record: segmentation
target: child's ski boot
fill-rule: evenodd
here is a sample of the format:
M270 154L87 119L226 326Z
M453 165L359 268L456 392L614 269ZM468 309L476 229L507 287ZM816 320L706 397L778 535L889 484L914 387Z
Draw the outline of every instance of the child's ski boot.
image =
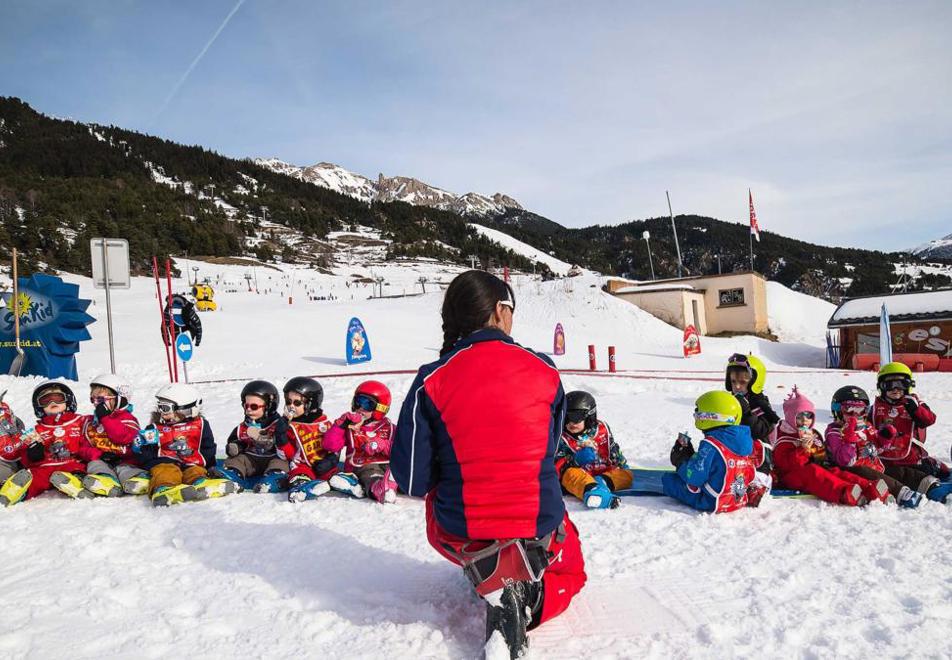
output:
M583 495L585 505L589 508L601 509L616 508L620 505L620 498L614 496L603 477L595 477L595 483L589 485Z
M88 491L96 495L107 497L115 497L121 495L123 491L121 484L114 478L109 475L103 474L88 474L82 478L83 487Z
M258 494L267 493L277 493L286 490L288 486L287 473L280 470L275 470L270 472L266 472L253 487L253 491Z
M938 502L944 504L952 500L949 496L952 491L952 483L939 482L935 484L926 491L926 496L929 500Z
M377 480L372 483L370 488L372 497L379 502L384 503L393 503L396 501L397 489L397 484L393 479L388 468L382 478Z
M195 481L192 485L198 492L206 494L204 498L216 498L223 497L228 495L242 492L243 489L241 485L229 479L202 477Z
M501 590L487 595L486 642L487 657L498 658L495 654L490 655L491 648L494 644L494 635L501 634L509 653L508 657L513 660L524 656L528 650L527 628L531 620L533 611L538 607L540 598L540 584L528 582L510 582Z
M27 469L21 469L8 478L0 487L0 505L7 507L17 503L25 499L29 488L33 480L33 474Z
M149 488L150 481L148 476L134 476L122 482L122 489L126 494L135 496L147 494Z
M83 481L77 476L71 473L62 471L56 471L51 474L50 478L50 482L56 489L70 497L76 499L92 499L96 496L84 488Z
M151 499L153 506L169 506L197 500L206 499L207 495L203 494L191 485L185 484L181 484L173 486L161 486L152 494Z
M222 478L233 482L239 486L243 490L248 489L250 486L249 480L243 477L237 469L226 467L221 467L215 469L212 473L215 478Z
M291 481L288 496L288 501L296 503L317 498L329 492L331 488L327 481L318 479L311 480L306 477L299 476Z
M330 477L328 483L333 490L345 493L357 498L364 498L365 492L356 475L348 472L339 472Z
M905 486L903 486L897 498L897 502L900 507L907 508L917 508L921 502L922 498L921 494Z

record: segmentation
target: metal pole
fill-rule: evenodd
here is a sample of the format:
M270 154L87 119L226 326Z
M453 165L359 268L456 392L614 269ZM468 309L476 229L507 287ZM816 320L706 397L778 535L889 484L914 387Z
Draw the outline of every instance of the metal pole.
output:
M721 255L717 253L718 273L718 274L722 274L721 263Z
M666 195L669 208L669 214L671 221L675 242L678 260L678 277L682 278L682 262L678 238L671 205L669 192L666 190Z
M187 361L183 360L182 363L184 375L184 381L187 385L189 382L189 380L187 366Z
M751 271L754 271L754 265L753 242L753 232L749 232L750 254L750 267Z
M650 249L650 243L649 239L645 239L647 247L649 259L649 263L651 275L651 279L654 280L655 276L653 268L653 264L652 257Z
M107 253L108 247L108 239L102 238L103 256L103 271L107 313L107 323L111 371L112 375L116 373L112 318L110 288Z

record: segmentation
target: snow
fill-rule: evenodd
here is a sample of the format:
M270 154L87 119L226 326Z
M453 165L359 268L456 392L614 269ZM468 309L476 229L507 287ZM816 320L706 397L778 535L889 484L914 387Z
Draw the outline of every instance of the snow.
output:
M10 570L4 583L6 625L0 631L0 652L5 657L125 657L189 656L290 658L320 653L329 657L476 658L483 650L484 610L459 570L441 558L426 542L422 502L403 497L390 506L329 495L312 503L290 504L282 496L246 494L164 510L153 509L143 497L78 502L51 493L0 512ZM530 658L907 656L913 648L932 658L952 656L952 546L952 510L929 501L914 512L876 505L863 509L839 508L808 500L767 500L761 508L720 516L698 514L665 498L627 498L617 511L589 511L573 500L566 503L582 538L589 583L563 616L530 633ZM178 262L182 271L211 279L221 311L202 314L204 338L188 371L203 393L205 412L220 443L239 419L238 394L245 378L266 377L279 385L295 374L320 374L330 415L344 411L363 372L414 369L435 358L441 342L439 282L446 283L462 269L430 262L363 264L356 258L324 274L301 268ZM664 466L675 434L690 427L693 402L703 390L722 387L724 361L734 351L752 351L766 360L767 390L776 408L794 383L816 402L822 424L829 418L828 396L848 381L873 389L874 375L817 370L824 358L803 318L816 315L817 301L771 286L767 295L786 309L770 309L772 330L782 337L802 337L806 343L772 342L752 337L702 338L702 355L681 359L681 331L600 290L601 279L588 275L545 283L517 276L514 338L530 347L549 352L556 321L566 328L567 354L553 358L562 369L585 369L588 343L595 344L602 369L608 345L616 345L619 374L564 373L564 387L591 391L632 465ZM134 277L131 289L112 291L118 368L130 381L140 418L150 409L150 397L166 380L165 356L158 337L153 280ZM935 455L947 456L952 437L952 374L917 374L917 388L940 417L926 444ZM87 278L67 275L94 303L88 311L99 319L77 360L83 384L108 367L104 297ZM347 368L342 355L347 321L356 315L366 324L374 357L371 364ZM386 277L391 289L419 290L418 277L428 277L427 294L409 298L368 300L372 285L346 283L373 273ZM29 395L39 379L0 376L0 388L19 415L30 418ZM395 416L414 373L375 375L393 390ZM75 385L82 412L89 412L85 386ZM306 293L339 296L337 301L308 301ZM260 294L247 291L246 273L257 279Z
M935 291L866 297L850 300L843 303L836 311L830 321L837 322L845 322L853 319L878 318L881 313L881 308L884 302L890 316L948 313L952 318L952 290L939 290Z
M516 239L503 232L480 225L471 223L469 226L475 229L484 236L508 249L529 259L547 265L556 275L566 275L572 267L572 265L555 258L546 253Z
M648 284L635 286L625 287L616 290L614 294L641 293L655 291L668 291L673 290L696 291L694 286L687 284Z
M825 339L828 321L836 308L832 303L792 290L777 282L767 281L767 290L768 326L782 342L799 342L814 346L825 347L826 343Z

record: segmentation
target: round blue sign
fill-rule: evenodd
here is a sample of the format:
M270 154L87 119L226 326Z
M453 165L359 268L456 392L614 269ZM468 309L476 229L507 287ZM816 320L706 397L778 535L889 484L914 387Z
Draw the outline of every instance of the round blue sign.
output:
M193 344L188 334L181 334L176 337L175 346L178 357L184 362L186 362L190 360L193 354Z

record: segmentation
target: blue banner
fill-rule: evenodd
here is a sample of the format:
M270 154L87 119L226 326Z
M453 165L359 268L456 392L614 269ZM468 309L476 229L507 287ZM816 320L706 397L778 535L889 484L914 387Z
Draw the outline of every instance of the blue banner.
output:
M20 345L26 356L21 376L33 375L51 378L78 379L75 356L80 350L80 343L91 338L86 326L97 320L85 312L91 301L79 298L79 285L64 283L59 277L42 274L35 274L28 278L18 278L20 326ZM16 354L12 292L5 292L2 296L5 306L0 317L0 372L7 373Z
M365 328L359 319L355 317L350 320L348 325L347 332L345 352L347 364L351 364L367 362L372 360L370 345Z

